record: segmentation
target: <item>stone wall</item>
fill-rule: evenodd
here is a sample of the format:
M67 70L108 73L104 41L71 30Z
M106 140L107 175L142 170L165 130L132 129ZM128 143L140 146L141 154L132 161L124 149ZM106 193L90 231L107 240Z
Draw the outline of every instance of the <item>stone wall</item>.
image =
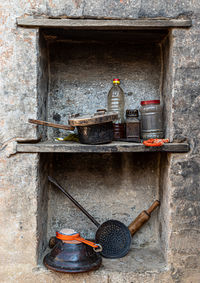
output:
M127 282L198 282L200 277L200 240L199 171L200 163L199 152L200 148L199 139L199 97L200 61L199 57L200 47L199 43L200 31L200 4L198 0L168 1L145 1L141 0L131 1L92 1L62 1L58 0L44 1L31 1L8 1L0 3L1 25L0 41L1 45L0 54L0 98L1 102L0 115L0 177L1 207L0 211L1 227L1 251L0 270L1 282ZM38 110L38 89L37 85L39 69L45 65L46 59L40 60L39 30L35 29L20 28L16 26L16 18L26 15L33 16L100 18L117 18L170 17L190 17L194 23L190 29L175 29L171 31L170 40L170 50L171 58L168 68L171 68L170 83L171 107L169 111L171 120L169 132L172 139L179 141L187 140L192 148L188 154L170 154L161 161L162 166L161 175L166 182L160 184L164 206L160 214L160 223L164 218L166 223L160 224L161 241L165 256L167 266L158 270L149 270L131 271L131 264L128 272L121 273L101 270L91 274L73 276L53 273L46 270L38 264L38 246L46 245L37 240L46 232L41 228L43 224L37 215L45 213L45 205L41 200L46 200L43 182L38 171L44 160L37 154L17 154L9 157L9 140L19 137L24 138L36 138L40 135L33 126L27 123L29 117L36 118L40 112L44 118L46 114L43 109ZM49 88L43 85L46 93Z

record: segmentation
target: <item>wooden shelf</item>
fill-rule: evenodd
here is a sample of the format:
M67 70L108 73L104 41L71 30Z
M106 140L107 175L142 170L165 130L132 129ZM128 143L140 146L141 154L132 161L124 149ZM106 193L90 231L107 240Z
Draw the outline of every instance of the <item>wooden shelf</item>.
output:
M142 143L122 142L113 142L108 144L96 145L87 145L74 142L70 142L48 141L43 142L33 143L17 143L17 152L41 153L44 152L49 153L47 152L81 153L101 153L124 152L162 152L183 153L189 151L189 145L186 143L167 143L160 147L145 147Z
M85 29L99 29L97 28L106 29L124 29L157 28L183 27L189 27L192 25L192 21L189 19L172 19L168 18L158 19L132 19L127 20L113 19L73 19L66 19L58 18L60 19L48 18L41 18L25 17L23 18L17 18L17 25L20 26L31 27L62 28L64 27L70 29L70 28Z

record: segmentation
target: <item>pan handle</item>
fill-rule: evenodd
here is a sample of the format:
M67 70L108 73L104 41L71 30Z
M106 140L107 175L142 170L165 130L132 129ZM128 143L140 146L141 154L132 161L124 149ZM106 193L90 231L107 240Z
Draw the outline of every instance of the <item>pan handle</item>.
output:
M101 225L85 210L66 190L63 190L65 189L61 187L55 179L49 176L48 175L48 180L56 186L71 200L85 215L98 227Z
M50 127L63 129L66 130L74 130L74 127L67 125L62 125L49 122L39 120L29 119L28 122L34 124L42 125Z

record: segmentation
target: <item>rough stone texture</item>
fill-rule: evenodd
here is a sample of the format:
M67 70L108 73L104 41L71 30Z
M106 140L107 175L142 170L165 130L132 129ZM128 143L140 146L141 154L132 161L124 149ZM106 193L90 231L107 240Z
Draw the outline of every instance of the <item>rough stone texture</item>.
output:
M40 32L39 41L38 62L37 84L37 117L40 117L41 120L47 120L47 111L48 107L47 106L48 100L49 82L48 77L49 73L48 64L48 59L47 44L42 34ZM46 136L47 128L45 127L39 127L38 132L38 137L41 136L44 138Z
M200 47L199 43L200 31L200 0L166 1L127 1L123 0L117 1L82 1L74 0L68 1L52 0L46 1L42 0L16 1L1 1L0 6L1 21L0 32L0 69L1 73L0 82L0 97L1 101L0 118L0 143L3 144L8 140L16 137L33 138L37 137L36 127L26 123L29 117L35 118L43 110L38 110L38 94L37 81L40 76L39 71L45 64L45 60L39 66L39 34L37 29L16 28L16 18L25 15L36 16L101 17L137 18L146 17L172 17L191 16L194 25L189 29L172 29L170 40L170 53L169 68L171 72L168 78L170 86L164 85L165 93L170 95L171 106L167 111L171 115L168 130L170 137L179 141L186 139L190 142L191 150L189 154L173 154L166 156L161 162L161 171L160 192L163 202L163 206L160 210L160 234L160 245L163 249L167 267L164 271L152 269L140 272L135 271L125 272L115 270L107 272L102 269L94 273L81 275L66 275L53 273L37 266L38 253L45 247L46 242L41 243L46 228L41 228L47 217L47 211L42 220L37 217L45 210L46 204L42 204L42 200L46 201L44 180L39 180L39 164L43 164L36 154L20 154L7 158L6 153L6 147L1 148L0 155L1 201L0 217L1 221L1 282L121 282L199 282L200 275L199 256L200 251L199 194L199 172L200 162L199 153L200 149L199 116Z
M161 56L161 64L162 78L161 87L162 97L161 95L163 106L163 112L164 124L165 134L170 140L171 141L173 140L173 136L172 129L173 128L172 123L172 94L171 96L172 90L172 85L173 81L172 78L173 70L171 60L172 62L172 45L171 41L172 41L171 31L169 31L169 35L164 39L161 45L161 51L162 49Z
M20 154L7 159L2 151L0 154L0 176L1 180L0 184L1 202L0 208L1 222L1 232L0 236L1 244L0 250L2 255L0 261L1 273L5 268L5 266L15 266L12 268L16 269L20 268L25 270L37 264L37 232L36 228L38 203L37 202L38 189L37 176L38 154Z
M171 261L173 268L172 278L178 282L181 282L181 277L187 276L187 269L192 270L199 269L200 241L200 215L199 211L200 207L199 196L200 192L199 157L199 122L198 124L199 114L199 86L198 81L200 77L199 66L199 44L197 43L199 36L199 14L196 14L193 21L194 26L193 29L188 31L188 36L186 39L184 30L177 30L172 32L173 40L173 67L174 71L173 80L173 92L172 105L174 138L181 140L186 137L190 141L191 147L191 152L183 156L177 155L171 155L170 172L171 189L170 193L171 213L170 223L171 227L170 241Z

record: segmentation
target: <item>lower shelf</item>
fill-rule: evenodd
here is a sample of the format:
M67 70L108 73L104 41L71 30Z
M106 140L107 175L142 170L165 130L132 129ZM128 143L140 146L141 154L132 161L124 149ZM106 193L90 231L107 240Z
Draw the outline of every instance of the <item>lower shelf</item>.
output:
M132 248L126 256L122 258L116 259L109 259L103 258L103 267L101 267L101 271L103 272L110 273L118 271L118 272L121 271L123 273L134 273L157 272L161 272L165 270L166 266L164 258L162 254L159 249L153 248Z
M17 143L17 152L28 152L32 153L43 152L54 152L79 153L83 152L88 153L101 153L124 152L162 152L183 153L189 151L189 145L186 143L167 143L160 147L146 147L142 143L122 142L113 142L108 144L94 145L87 145L74 142L44 141L46 142L30 143Z
M40 269L40 273L42 276L42 273L46 274L45 278L49 280L53 277L55 280L58 277L64 279L67 281L76 283L83 282L94 282L98 283L115 282L137 282L141 283L146 282L170 282L167 280L168 276L168 269L164 258L159 248L152 247L152 248L147 247L145 248L132 248L126 256L122 258L116 259L110 259L102 258L102 265L98 270L87 273L73 274L60 273L51 271L47 269L40 261L38 268ZM44 255L51 250L47 250ZM163 277L165 280L161 281Z

